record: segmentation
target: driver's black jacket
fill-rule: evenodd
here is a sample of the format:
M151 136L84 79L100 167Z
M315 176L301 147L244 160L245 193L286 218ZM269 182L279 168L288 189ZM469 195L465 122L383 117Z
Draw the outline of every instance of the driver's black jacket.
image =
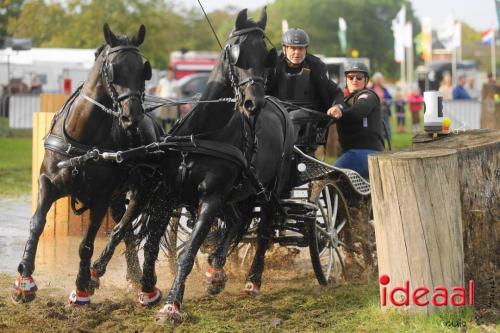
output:
M318 57L310 54L306 54L306 57L301 66L307 69L310 74L308 77L310 87L314 93L314 105L316 105L317 111L325 113L332 106L336 104L343 104L343 93L336 83L329 79L326 66ZM297 69L289 69L285 55L281 53L278 58L277 66L268 73L268 78L266 92L268 94L280 98L279 93L280 85L283 85L286 78L283 73L290 71L297 71Z

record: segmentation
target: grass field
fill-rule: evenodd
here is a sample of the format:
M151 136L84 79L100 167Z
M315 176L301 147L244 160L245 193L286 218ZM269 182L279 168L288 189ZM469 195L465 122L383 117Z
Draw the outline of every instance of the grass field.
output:
M12 138L4 138L0 137L0 196L17 196L31 193L31 156L32 142L31 138L22 137Z
M333 287L318 287L310 274L289 279L288 286L273 289L272 278L268 279L262 295L256 298L239 297L233 292L225 292L218 297L204 296L201 290L199 296L185 301L185 305L182 309L185 315L183 323L174 330L177 332L329 332L469 332L496 332L496 327L491 324L478 324L473 319L473 314L470 309L454 312L445 312L427 317L393 311L381 312L378 306L378 285L374 282L367 284L350 284ZM160 307L156 306L150 309L139 307L133 302L133 293L124 289L113 288L113 295L104 297L85 308L67 306L64 301L68 294L56 285L41 289L37 298L33 303L26 305L14 305L8 301L7 288L13 278L0 274L0 331L5 332L21 332L30 327L31 332L174 332L172 326L159 326L154 323L154 318ZM98 290L95 297L105 291ZM192 288L188 282L187 288Z

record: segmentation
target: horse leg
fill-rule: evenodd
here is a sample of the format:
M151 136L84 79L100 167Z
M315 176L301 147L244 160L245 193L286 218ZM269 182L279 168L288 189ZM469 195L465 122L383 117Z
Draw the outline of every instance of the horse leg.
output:
M201 209L196 223L193 229L192 235L179 256L177 263L177 270L175 278L164 307L159 312L156 319L158 323L163 324L167 322L177 323L181 321L180 306L182 303L186 279L192 269L196 255L201 245L209 231L217 212L221 206L222 202L220 196L212 195L201 199L200 204Z
M91 278L91 274L90 270L91 260L94 248L94 241L104 216L107 210L109 202L109 198L101 197L96 197L95 202L99 203L90 205L90 225L80 245L79 250L80 261L79 270L76 281L76 290L72 291L69 298L70 304L81 305L85 305L90 303L89 285Z
M274 209L270 207L262 207L261 220L258 226L256 253L249 272L246 279L247 282L244 289L240 294L245 295L256 296L260 294L260 290L262 279L262 275L264 268L265 258L265 254L271 242L272 228L272 221L274 214Z
M144 202L139 200L138 196L134 196L130 201L128 206L121 218L120 222L113 228L107 244L97 260L93 264L91 272L91 282L89 291L92 295L95 288L99 288L99 278L103 276L106 270L106 268L113 255L116 248L122 239L129 237L128 240L129 251L134 252L137 262L137 269L140 270L138 262L137 253L134 240L130 235L132 234L131 227L131 223L139 214ZM129 275L130 266L135 260L134 258L127 260L127 280ZM140 276L136 281L140 281Z
M161 299L161 292L156 286L157 278L155 270L155 266L158 256L161 238L164 235L170 219L170 212L165 209L165 204L163 203L153 209L151 214L152 222L151 220L148 226L148 231L147 240L144 246L144 257L143 274L141 280L142 288L138 298L139 303L145 306L151 306L157 304Z
M18 271L21 276L17 278L14 284L11 295L14 302L19 303L23 303L31 301L35 298L37 289L35 282L31 276L35 269L35 260L38 242L46 223L46 215L52 204L56 200L60 197L60 192L47 176L43 174L39 176L39 186L37 208L30 222L30 234L24 250L23 257L18 267Z
M126 278L130 285L135 286L139 286L142 273L140 266L137 248L136 243L136 239L129 222L129 226L126 227L124 233L125 253L125 257L127 265L127 269ZM125 213L126 209L126 196L122 195L119 199L112 201L111 206L110 205L113 218L117 223L121 220ZM134 221L134 218L130 219Z
M224 268L229 250L232 245L237 245L233 243L237 238L239 234L243 232L242 228L245 228L245 222L250 222L246 219L243 219L237 211L235 207L232 205L225 210L226 223L228 223L229 227L225 232L221 241L217 245L213 253L208 258L209 267L205 273L205 280L207 283L207 292L212 295L218 294L224 290L227 280L227 276L224 270Z

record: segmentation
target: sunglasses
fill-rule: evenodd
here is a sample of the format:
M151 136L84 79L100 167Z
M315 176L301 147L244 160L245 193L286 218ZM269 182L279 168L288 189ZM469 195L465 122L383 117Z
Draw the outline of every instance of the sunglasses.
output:
M350 74L346 75L346 76L349 81L353 81L355 77L358 81L365 79L365 75L361 74L353 75L354 74Z

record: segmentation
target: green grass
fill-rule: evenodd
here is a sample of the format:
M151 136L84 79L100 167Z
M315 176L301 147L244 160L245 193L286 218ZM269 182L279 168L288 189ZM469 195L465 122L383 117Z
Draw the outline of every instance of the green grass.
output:
M262 295L256 298L241 297L225 292L217 297L203 296L202 291L198 297L186 299L181 310L184 314L184 322L176 328L175 332L312 332L316 333L329 332L409 332L496 332L498 327L493 323L481 325L474 322L472 309L467 308L461 311L445 312L428 316L409 314L403 311L381 311L379 307L379 288L376 282L365 284L350 284L333 287L321 287L316 285L311 274L300 275L288 280L289 287L273 289L273 281L266 280ZM76 307L67 307L63 301L68 293L62 288L42 288L34 302L26 306L13 305L8 299L8 286L14 278L0 274L0 330L7 332L25 331L28 326L33 332L76 332L104 331L109 332L174 332L173 328L168 325L164 327L154 324L154 318L161 306L145 309L134 304L132 293L122 289L115 289L113 297L100 300L83 309Z
M30 193L31 191L31 175L32 153L32 139L23 137L11 138L0 137L0 196L17 196Z

